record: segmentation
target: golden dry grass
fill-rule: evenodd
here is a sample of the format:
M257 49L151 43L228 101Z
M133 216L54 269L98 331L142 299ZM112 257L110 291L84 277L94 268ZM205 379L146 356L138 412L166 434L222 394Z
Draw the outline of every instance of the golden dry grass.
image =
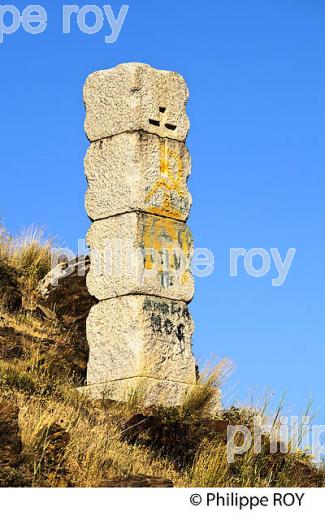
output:
M26 305L32 302L33 293L39 282L51 269L51 252L53 245L53 240L45 238L43 230L36 227L30 227L22 231L22 233L14 237L9 235L4 228L0 226L0 264L15 270L19 279Z
M30 366L26 361L20 365L0 362L0 396L16 400L20 409L20 426L23 444L23 468L29 479L29 486L63 486L94 487L103 486L111 479L133 475L157 476L172 480L176 487L241 487L294 486L322 485L322 476L311 462L310 457L302 453L284 458L264 452L257 456L251 448L243 456L238 456L233 464L227 462L227 447L223 439L217 435L205 435L203 427L205 416L199 400L197 409L192 405L184 417L184 408L169 410L160 409L147 411L137 407L142 405L132 399L130 403L120 404L104 401L91 402L77 391L75 380L63 377L58 380L36 365ZM54 463L49 468L43 462L47 449L47 439L43 440L42 450L37 450L42 432L54 424L59 425L69 436L69 441L63 453L57 455ZM126 423L136 412L155 417L158 433L147 430L145 443L141 437L135 442L129 442L125 437ZM247 424L247 411L242 411L242 422ZM237 420L241 421L241 410L237 409ZM224 420L228 411L223 410L220 416ZM229 417L234 417L233 411L229 410Z
M178 475L171 463L155 458L149 451L137 446L129 446L119 440L120 432L115 422L124 417L122 410L116 411L115 417L104 413L100 406L94 407L78 396L70 396L61 400L48 400L45 405L40 405L39 401L28 402L23 398L19 403L21 410L20 422L22 433L22 439L27 453L32 452L42 430L54 423L60 424L70 435L70 441L65 453L64 469L68 472L70 485L82 487L98 487L112 478L134 474L159 475L178 480ZM44 484L44 474L37 474L37 469L41 468L41 460L34 460L35 469L34 476L34 484ZM60 468L60 460L58 460L57 472Z
M159 476L173 481L174 485L180 487L233 487L302 486L310 485L310 475L306 476L298 467L297 463L305 465L311 472L315 483L316 468L313 468L308 458L302 455L289 457L287 462L278 468L267 453L257 457L251 449L232 465L227 462L227 446L217 438L211 439L202 438L191 463L183 466L175 465L173 459L140 442L131 444L121 439L125 422L132 415L128 405L98 402L90 402L73 389L73 380L58 384L51 382L50 387L46 386L46 377L36 372L29 374L30 380L19 387L2 388L2 397L7 393L14 396L20 408L20 425L24 450L23 454L31 486L63 486L92 487L104 486L111 479L133 475ZM41 450L36 450L41 434L53 424L58 424L68 434L70 439L64 453L56 457L55 464L48 468L43 463L47 449L47 439L45 439ZM40 389L29 391L28 385L33 382ZM182 420L176 413L174 419L175 423ZM156 414L161 421L161 410ZM181 440L169 439L176 443ZM173 426L169 431L173 436ZM321 486L321 474L318 481Z

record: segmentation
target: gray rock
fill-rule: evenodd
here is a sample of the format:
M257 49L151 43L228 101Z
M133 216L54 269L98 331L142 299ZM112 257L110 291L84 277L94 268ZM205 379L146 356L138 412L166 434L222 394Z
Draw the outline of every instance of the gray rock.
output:
M69 337L65 343L54 350L50 367L52 372L59 376L62 370L68 370L84 380L86 373L89 351L86 333L86 320L92 306L96 304L97 300L89 294L86 284L86 276L89 271L90 263L89 258L80 257L68 262L62 262L50 272L39 284L37 302L39 311L46 319L56 321L60 327L69 331Z
M58 319L66 326L70 326L77 323L85 323L87 317L92 306L96 303L96 299L89 294L86 284L86 276L90 268L90 261L88 257L81 257L68 261L61 261L55 268L50 271L40 283L37 289L38 296L37 301L40 309L48 319Z

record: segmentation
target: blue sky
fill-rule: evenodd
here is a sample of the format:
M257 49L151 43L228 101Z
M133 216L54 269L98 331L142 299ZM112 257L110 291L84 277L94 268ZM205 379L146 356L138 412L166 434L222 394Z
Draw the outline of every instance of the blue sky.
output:
M21 29L0 44L1 146L0 164L1 178L0 218L12 234L33 223L44 227L64 245L76 250L78 239L84 237L89 226L83 202L86 185L83 170L83 160L88 144L83 132L84 109L82 101L82 86L89 73L129 61L142 61L159 68L180 71L187 80L191 94L188 110L192 128L187 142L194 160L190 185L194 201L190 221L197 247L208 247L215 255L215 270L213 276L196 280L196 294L191 308L196 324L194 347L197 357L203 361L212 354L233 359L236 369L224 391L225 402L258 400L269 388L275 391L275 404L283 392L287 392L288 411L294 415L303 412L309 397L313 397L317 423L325 425L324 358L325 334L324 232L325 188L324 174L325 66L325 3L321 0L214 0L202 2L129 0L129 11L117 42L110 45L103 40L109 32L108 25L96 35L85 35L73 24L71 34L62 35L62 2L41 1L48 14L48 28L42 35L29 35ZM283 258L290 247L298 250L283 287L273 287L271 281L276 274L274 266L264 278L250 278L240 263L237 278L229 277L229 249L240 248L278 248ZM121 2L111 2L115 13L120 9ZM22 10L28 3L17 1L15 5Z

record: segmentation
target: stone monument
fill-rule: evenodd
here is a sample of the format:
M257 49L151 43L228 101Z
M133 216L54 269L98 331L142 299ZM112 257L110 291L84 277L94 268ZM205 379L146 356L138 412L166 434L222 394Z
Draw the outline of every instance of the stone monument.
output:
M86 209L92 223L87 237L91 263L87 284L90 294L100 302L91 309L87 322L87 336L90 352L88 368L86 393L95 398L103 396L115 400L127 400L133 391L141 392L146 404L178 405L196 383L196 366L192 351L193 324L187 305L193 297L194 285L190 267L193 245L191 233L186 224L191 205L191 198L186 183L191 169L191 159L185 143L189 128L186 106L189 94L184 79L177 73L158 70L142 63L129 63L107 70L95 72L88 77L84 89L84 99L86 110L85 130L90 144L85 160L85 171L88 182Z

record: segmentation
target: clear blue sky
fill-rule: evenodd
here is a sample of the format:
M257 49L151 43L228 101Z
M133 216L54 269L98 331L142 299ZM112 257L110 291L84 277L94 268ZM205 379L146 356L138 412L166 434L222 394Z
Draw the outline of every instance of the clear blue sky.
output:
M321 0L215 0L202 2L177 1L129 0L130 9L117 42L111 46L103 42L109 26L93 37L82 34L74 24L71 35L62 35L62 2L42 1L49 18L47 31L35 37L21 30L9 37L0 46L1 144L0 166L1 176L0 217L12 234L32 223L44 226L65 245L76 249L78 238L83 238L89 225L83 202L86 185L83 170L83 158L88 144L83 132L84 107L82 101L82 86L88 74L98 69L110 68L121 62L142 61L157 67L181 72L187 80L191 94L188 110L192 125L188 143L193 159L193 169L190 184L194 202L190 222L197 247L209 247L216 256L216 268L212 277L196 280L196 296L191 308L196 324L194 346L197 357L203 360L211 354L231 357L237 368L225 390L225 400L249 400L252 395L261 396L269 387L276 391L276 399L286 390L290 413L297 414L303 411L309 396L314 398L317 422L325 424L324 359L325 335L324 229L325 191L324 123L325 119L325 3ZM272 287L273 268L268 276L259 279L248 277L240 266L238 278L229 278L229 248L277 247L283 257L290 246L298 250L283 287ZM24 8L28 2L17 2L17 7ZM121 4L115 1L113 7L116 13Z

